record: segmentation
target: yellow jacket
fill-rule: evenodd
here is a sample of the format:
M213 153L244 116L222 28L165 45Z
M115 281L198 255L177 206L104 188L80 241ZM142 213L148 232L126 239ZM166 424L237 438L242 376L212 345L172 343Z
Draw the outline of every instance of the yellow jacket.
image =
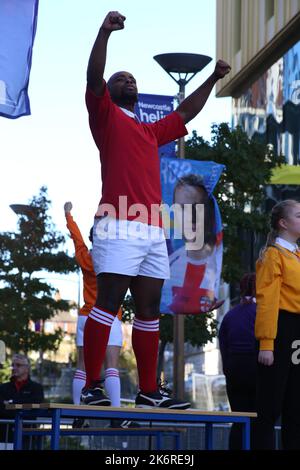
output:
M278 314L280 309L293 313L300 314L300 254L292 252L282 246L274 245L277 247L269 247L264 254L262 260L258 260L256 264L256 289L257 311L255 327L255 336L260 342L260 350L274 350L274 340L277 335Z

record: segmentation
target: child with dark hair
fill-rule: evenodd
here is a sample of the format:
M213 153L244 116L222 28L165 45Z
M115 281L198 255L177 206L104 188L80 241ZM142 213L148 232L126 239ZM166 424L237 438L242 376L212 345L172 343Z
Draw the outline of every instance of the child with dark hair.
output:
M241 299L239 304L233 308L224 316L219 332L219 343L223 366L223 371L226 378L226 388L231 410L235 412L252 412L256 411L256 380L257 358L257 349L254 331L256 313L255 292L255 273L248 273L243 276L240 283L240 289ZM233 424L230 434L229 445L229 450L238 450L242 449L242 428L240 424ZM251 430L253 435L253 426Z

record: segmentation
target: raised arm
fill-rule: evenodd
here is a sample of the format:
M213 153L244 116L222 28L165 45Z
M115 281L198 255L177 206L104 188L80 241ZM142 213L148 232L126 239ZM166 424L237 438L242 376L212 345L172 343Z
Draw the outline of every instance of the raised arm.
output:
M117 11L113 11L108 13L100 29L90 55L87 72L87 82L89 87L97 96L101 96L103 92L103 77L106 61L107 49L107 45L111 32L123 29L124 27L124 22L126 18Z
M71 212L73 207L71 202L66 202L64 205L65 216L67 221L67 228L69 229L71 237L74 243L75 251L75 256L78 263L82 269L94 272L91 255L88 248L85 243L79 228L72 216Z
M205 104L214 86L218 80L223 78L230 72L231 68L225 61L219 60L216 65L215 69L212 75L197 89L182 102L178 107L176 111L180 114L184 122L187 123L193 119L201 111Z

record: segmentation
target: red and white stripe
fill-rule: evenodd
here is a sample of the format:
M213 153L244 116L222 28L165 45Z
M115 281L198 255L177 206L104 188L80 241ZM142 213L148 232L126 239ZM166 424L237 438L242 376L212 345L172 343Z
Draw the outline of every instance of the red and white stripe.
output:
M74 379L84 380L85 382L86 378L86 373L84 371L80 370L76 370L74 375Z
M119 371L117 369L113 368L109 368L105 370L105 379L107 379L109 377L114 377L119 378Z
M108 312L103 310L96 307L93 307L89 314L89 318L90 318L100 323L108 326L111 327L114 320L115 316Z
M147 321L140 320L136 318L135 317L133 324L133 328L135 328L137 330L148 332L155 332L159 331L159 319L155 320Z

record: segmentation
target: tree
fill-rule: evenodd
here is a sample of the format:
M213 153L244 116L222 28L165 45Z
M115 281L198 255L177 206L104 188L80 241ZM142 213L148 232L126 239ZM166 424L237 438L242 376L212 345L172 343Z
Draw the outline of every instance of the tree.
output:
M42 187L38 195L33 197L30 202L31 210L27 215L23 214L18 217L18 232L5 232L0 234L0 324L1 338L13 352L20 352L57 350L62 337L62 331L59 330L52 334L47 334L42 331L35 331L31 326L51 318L59 310L70 310L70 305L67 301L54 299L53 295L55 290L51 285L44 281L42 275L44 271L48 272L65 274L78 269L73 258L68 256L62 249L64 238L61 234L57 232L48 212L50 204L47 194L47 189Z

